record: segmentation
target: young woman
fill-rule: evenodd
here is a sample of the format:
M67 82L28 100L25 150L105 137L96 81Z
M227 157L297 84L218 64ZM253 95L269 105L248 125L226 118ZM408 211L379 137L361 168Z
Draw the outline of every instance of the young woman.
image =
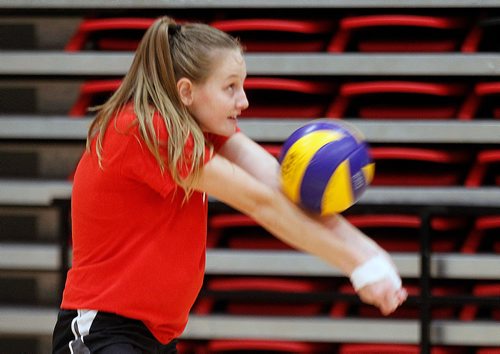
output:
M53 353L160 353L175 352L175 342L187 323L189 311L203 283L208 194L250 216L280 239L299 249L318 256L350 277L361 299L378 307L384 315L391 313L405 300L406 294L396 270L387 253L339 216L326 219L309 215L288 200L280 191L277 160L240 132L237 126L237 118L248 105L243 86L246 75L246 68L239 42L223 32L202 24L176 25L172 19L166 17L156 20L142 40L130 69L116 93L101 107L89 130L86 150L75 173L72 200L73 257L53 338Z

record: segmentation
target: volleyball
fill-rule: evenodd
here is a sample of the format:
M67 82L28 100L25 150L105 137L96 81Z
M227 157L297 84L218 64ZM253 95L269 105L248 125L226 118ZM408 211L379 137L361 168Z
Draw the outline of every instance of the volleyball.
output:
M375 167L369 155L369 147L361 133L352 126L340 121L330 120L313 121L297 129L286 139L280 151L279 158L282 189L284 193L291 201L312 212L324 215L331 215L342 212L357 202L373 179Z

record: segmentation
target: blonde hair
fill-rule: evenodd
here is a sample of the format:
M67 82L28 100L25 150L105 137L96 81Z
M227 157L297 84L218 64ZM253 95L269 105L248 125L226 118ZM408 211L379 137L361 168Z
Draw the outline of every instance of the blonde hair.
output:
M91 141L97 135L96 150L100 167L103 168L102 162L103 138L109 123L123 108L129 101L133 102L138 128L142 139L157 161L162 174L167 166L175 182L184 188L188 196L192 190L191 185L199 176L205 155L205 139L202 131L194 118L182 103L177 90L177 81L184 77L197 84L204 83L213 70L217 50L226 49L237 49L242 51L240 43L233 37L208 25L195 23L179 25L170 17L161 17L156 20L146 32L139 45L130 68L116 92L101 106L95 107L98 112L89 129L87 137L87 150L90 151ZM166 163L160 152L160 142L152 120L156 111L163 120L168 134ZM194 145L192 155L188 157L184 156L184 147L189 136L192 136ZM190 176L183 179L178 168L189 162Z

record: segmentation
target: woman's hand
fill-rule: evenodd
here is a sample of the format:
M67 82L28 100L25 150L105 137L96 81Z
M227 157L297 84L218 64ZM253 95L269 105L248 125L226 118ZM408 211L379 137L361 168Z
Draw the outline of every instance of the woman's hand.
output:
M393 281L387 277L379 281L367 285L358 290L358 295L363 302L376 306L380 310L383 315L387 316L396 310L407 298L407 292L403 287L396 288Z
M383 315L388 315L396 310L407 298L407 292L402 286L402 282L397 270L389 254L381 248L379 254L358 265L350 275L351 281L361 300L366 303L378 307Z

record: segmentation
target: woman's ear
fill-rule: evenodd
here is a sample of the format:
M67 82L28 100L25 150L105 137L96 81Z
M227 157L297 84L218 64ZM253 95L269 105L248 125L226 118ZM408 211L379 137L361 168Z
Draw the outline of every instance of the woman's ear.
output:
M187 78L182 77L184 78L179 79L177 83L177 89L181 100L185 106L190 106L193 100L193 86L191 81Z

